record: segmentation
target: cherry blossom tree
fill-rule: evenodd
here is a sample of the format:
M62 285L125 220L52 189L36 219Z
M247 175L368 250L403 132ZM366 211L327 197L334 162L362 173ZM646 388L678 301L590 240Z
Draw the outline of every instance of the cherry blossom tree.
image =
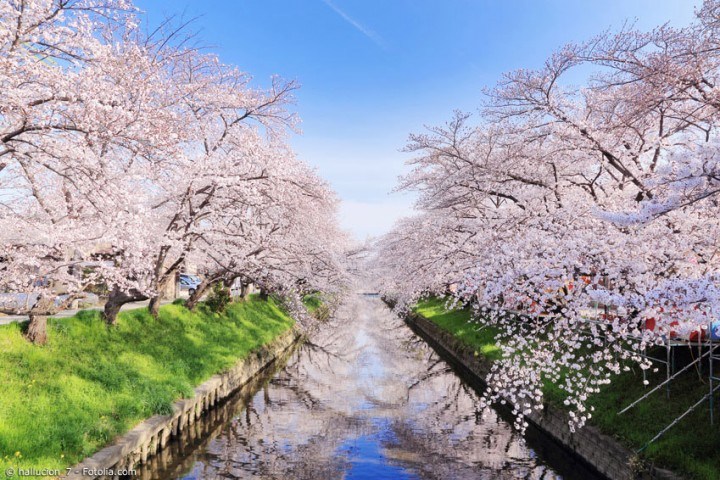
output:
M718 312L716 239L718 235L716 137L717 32L718 2L706 1L695 24L681 30L664 26L647 33L628 28L560 49L540 69L509 72L487 95L478 123L461 113L445 126L412 137L408 149L415 154L412 171L403 178L399 188L418 191L419 217L401 222L380 244L376 267L384 275L383 288L407 306L424 294L448 294L475 309L478 322L499 325L503 358L495 364L486 401L510 401L519 416L542 407L542 383L550 380L565 390L573 427L583 425L591 415L586 400L633 360L648 368L640 353L667 335L698 339L705 336L709 321ZM576 87L572 82L582 73L586 83Z
M137 299L151 298L150 310L156 315L160 295L164 288L175 279L175 275L193 253L202 245L221 241L218 228L227 217L248 215L248 208L259 209L275 200L266 195L274 173L293 166L284 161L288 156L281 154L284 147L277 139L282 136L281 128L292 126L295 117L284 109L296 85L275 80L267 92L254 90L248 86L249 77L233 68L220 64L215 57L204 55L187 55L173 66L173 83L182 99L180 114L183 126L190 134L184 138L182 155L176 157L172 165L164 164L157 180L149 186L150 201L140 200L149 217L141 222L158 228L150 242L138 242L134 238L123 251L134 250L133 256L153 258L142 273L130 268L128 278L139 279L139 283L131 281L125 289L120 281L115 285L105 310L106 319L112 324L121 305ZM265 138L259 131L265 128Z
M30 314L29 338L44 341L44 316L63 308L86 287L98 280L98 274L84 272L81 260L124 227L114 209L127 194L122 189L127 178L134 178L139 169L153 169L179 146L179 138L165 127L176 118L171 108L174 99L166 94L167 63L173 51L140 34L127 2L55 1L51 2L4 2L0 9L0 183L2 189L3 257L3 291L18 292L35 301L17 306L10 295L5 310ZM58 301L57 290L60 284L68 293L65 300Z
M259 187L254 198L247 197L235 208L223 208L213 221L212 234L214 240L201 242L193 261L206 272L203 282L190 297L187 304L190 309L214 283L222 282L228 285L238 278L245 284L251 283L262 286L265 291L281 292L286 296L294 293L298 295L316 290L332 294L347 284L346 268L343 260L348 241L333 220L336 216L337 200L326 184L304 165L293 159L290 152L285 153L289 158L281 162L277 148L266 171L267 177L263 183L256 183Z
M334 194L308 167L293 156L285 139L298 121L288 107L297 84L275 78L267 89L254 88L248 75L188 46L188 35L166 23L148 35L138 25L132 3L120 0L52 0L37 2L4 2L0 7L0 217L2 243L0 259L3 312L30 314L29 338L44 342L45 317L67 307L92 286L102 285L110 291L103 316L112 325L123 303L150 298L150 310L156 315L163 290L188 261L196 261L211 274L208 281L234 274L278 285L285 283L330 286L319 279L343 275L341 261L344 236L336 226Z

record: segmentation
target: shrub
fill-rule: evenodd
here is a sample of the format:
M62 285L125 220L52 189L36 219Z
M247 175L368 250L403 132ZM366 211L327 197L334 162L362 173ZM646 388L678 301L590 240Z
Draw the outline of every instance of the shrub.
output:
M226 307L231 301L230 291L221 283L217 283L213 286L212 290L205 303L206 305L212 312L219 313L224 311Z

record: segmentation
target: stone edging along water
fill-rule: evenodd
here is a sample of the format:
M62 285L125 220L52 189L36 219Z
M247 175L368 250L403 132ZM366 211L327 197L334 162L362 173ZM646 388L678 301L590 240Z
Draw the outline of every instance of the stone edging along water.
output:
M571 434L568 425L569 417L567 413L551 405L545 404L543 412L536 412L526 417L528 421L602 475L613 480L653 479L662 480L679 480L683 478L670 471L652 466L645 466L637 462L634 452L622 445L615 439L599 431L596 427L588 425ZM404 317L405 322L437 351L439 355L485 386L485 379L491 370L492 362L482 357L476 356L474 350L427 319L411 312Z
M70 479L107 478L117 478L117 472L127 471L146 461L164 448L170 439L179 435L209 410L231 396L239 389L266 368L272 364L288 350L301 340L301 335L294 327L267 344L250 353L227 372L213 376L195 389L193 398L177 400L173 405L173 413L169 415L156 415L144 421L125 434L121 436L111 445L101 450L74 467L65 478Z

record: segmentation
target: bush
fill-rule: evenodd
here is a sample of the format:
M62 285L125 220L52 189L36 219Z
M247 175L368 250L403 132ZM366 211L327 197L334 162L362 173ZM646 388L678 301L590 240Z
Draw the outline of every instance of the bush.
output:
M221 283L217 283L213 286L212 290L205 303L206 305L212 312L219 313L224 311L226 307L231 301L230 291Z

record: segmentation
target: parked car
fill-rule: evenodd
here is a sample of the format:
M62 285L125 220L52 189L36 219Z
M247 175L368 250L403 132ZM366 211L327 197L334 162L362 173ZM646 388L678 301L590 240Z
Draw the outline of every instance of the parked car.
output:
M181 273L179 276L179 284L180 290L187 290L189 295L193 294L202 282L202 280L199 276L185 273Z

